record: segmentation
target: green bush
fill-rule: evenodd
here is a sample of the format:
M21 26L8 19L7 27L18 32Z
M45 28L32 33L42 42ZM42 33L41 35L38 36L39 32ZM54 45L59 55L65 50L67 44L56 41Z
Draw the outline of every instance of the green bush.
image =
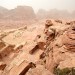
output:
M54 70L54 74L57 75L75 75L75 68L66 68L62 69L56 68Z

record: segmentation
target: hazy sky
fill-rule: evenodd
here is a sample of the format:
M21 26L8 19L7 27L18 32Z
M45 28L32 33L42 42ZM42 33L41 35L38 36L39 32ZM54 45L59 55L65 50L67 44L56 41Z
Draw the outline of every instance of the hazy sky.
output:
M57 8L58 9L62 9L60 10L64 9L65 10L66 9L70 11L73 10L75 10L75 0L0 0L0 6L7 7L5 8L11 9L19 5L23 5L32 6L35 11L36 11L40 8L48 10L51 9Z

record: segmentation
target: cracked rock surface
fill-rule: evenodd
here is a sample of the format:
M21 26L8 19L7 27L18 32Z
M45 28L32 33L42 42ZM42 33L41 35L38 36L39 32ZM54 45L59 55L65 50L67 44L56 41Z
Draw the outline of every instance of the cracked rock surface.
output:
M4 32L0 32L1 35L0 36L1 37L0 44L0 75L57 75L55 74L54 73L54 69L57 68L61 69L61 70L65 68L74 68L75 66L75 23L73 21L68 25L66 25L63 21L59 20L47 20L46 23L44 22L32 24L31 26L25 26L24 28L14 29L11 31L8 30L8 32L4 33L5 31Z

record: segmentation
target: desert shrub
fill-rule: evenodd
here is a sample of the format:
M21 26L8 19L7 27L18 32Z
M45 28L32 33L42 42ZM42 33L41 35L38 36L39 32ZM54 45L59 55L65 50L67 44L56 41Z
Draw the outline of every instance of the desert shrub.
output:
M75 68L63 68L65 69L54 68L54 74L57 75L75 75Z

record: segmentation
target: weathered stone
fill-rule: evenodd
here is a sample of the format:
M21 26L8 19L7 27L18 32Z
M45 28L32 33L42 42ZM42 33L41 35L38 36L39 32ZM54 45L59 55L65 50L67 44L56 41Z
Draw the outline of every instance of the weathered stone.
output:
M30 51L28 52L31 54L35 53L35 51L39 49L39 46L37 45Z
M30 70L25 74L28 75L54 75L46 69L41 65L37 65L37 67L32 69L28 69Z
M0 62L0 70L4 70L6 66L6 64L2 62Z
M18 53L23 47L23 45L19 45L21 46L16 47L14 50L15 53Z
M71 23L70 21L71 25L75 25L75 21L71 21Z
M62 21L60 20L55 20L55 22L63 24L62 23Z
M37 35L34 41L36 41L40 39L41 37L41 35Z
M64 61L61 61L58 67L58 68L62 69L67 68L71 68L75 67L75 58L71 58L73 59L68 59Z
M71 25L71 23L70 22L66 22L66 25Z
M48 28L53 25L52 21L50 20L46 20L45 27L46 28Z
M33 64L31 63L29 63L25 61L24 61L19 65L13 66L13 68L11 69L7 75L25 75L26 72L31 68Z
M63 36L63 40L62 38L63 41L63 44L66 46L67 50L71 51L75 51L75 30L73 29L68 30ZM65 38L65 39L64 40L64 38Z
M4 47L6 46L4 42L0 42L0 50Z
M9 45L7 46L3 49L1 50L0 54L3 58L4 57L8 55L12 52L14 51L14 49L15 45Z
M44 46L46 45L45 42L39 42L37 43L39 48L39 49L44 50Z
M74 65L75 59L74 61L75 57L75 37L74 33L75 34L74 24L74 22L70 28L68 27L71 25L60 24L62 25L58 24L61 23L58 21L60 23L55 22L54 21L54 25L50 24L50 23L49 21L46 28L45 26L45 33L44 35L43 30L41 30L41 26L40 29L40 30L39 29L35 30L39 26L35 27L36 26L32 27L32 26L26 29L28 30L24 31L23 29L22 35L17 35L20 37L15 37L15 41L13 37L12 40L12 41L14 40L13 44L14 42L16 46L17 47L10 48L12 47L6 47L0 51L1 55L1 58L4 57L3 60L7 65L5 69L4 70L4 75L26 75L24 74L29 75L54 75L50 73L54 71L54 68L62 68L71 67L75 67L75 63ZM12 36L17 34L19 32L20 34L22 30L19 30L15 32L15 34L12 33ZM16 41L21 40L18 42ZM39 31L39 32L40 33L36 33L38 32ZM35 66L34 67L34 68L31 67ZM28 32L31 31L30 33ZM10 37L11 39L11 34ZM41 31L42 31L41 33L40 31ZM40 65L42 66L39 66Z

